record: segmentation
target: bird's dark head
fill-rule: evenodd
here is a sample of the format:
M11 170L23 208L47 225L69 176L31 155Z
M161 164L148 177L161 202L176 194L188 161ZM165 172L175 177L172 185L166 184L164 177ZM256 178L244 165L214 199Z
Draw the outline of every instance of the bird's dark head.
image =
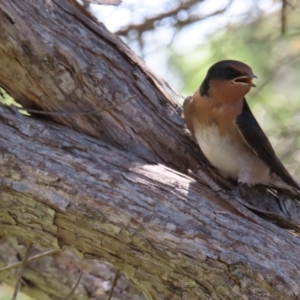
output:
M244 97L254 85L252 79L257 77L253 73L252 69L247 65L241 62L232 60L224 60L217 63L210 67L204 80L200 88L200 92L202 96L208 96L208 97L212 94L218 93L225 94L230 97Z

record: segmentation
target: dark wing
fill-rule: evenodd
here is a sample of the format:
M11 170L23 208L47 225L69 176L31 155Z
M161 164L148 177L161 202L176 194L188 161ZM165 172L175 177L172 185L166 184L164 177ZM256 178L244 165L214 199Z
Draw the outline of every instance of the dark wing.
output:
M276 155L274 150L271 144L253 115L245 99L244 98L243 110L241 114L237 116L236 120L236 124L240 133L245 141L252 150L270 167L271 171L277 175L286 183L290 185L296 189L296 190L300 190L299 186L291 176L280 161Z

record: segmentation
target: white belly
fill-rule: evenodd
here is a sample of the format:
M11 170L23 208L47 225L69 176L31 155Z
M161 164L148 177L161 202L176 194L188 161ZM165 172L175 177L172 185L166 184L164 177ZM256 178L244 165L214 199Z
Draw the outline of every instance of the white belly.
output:
M217 126L211 126L211 127L199 130L195 132L197 141L202 151L211 164L227 175L231 177L237 177L242 167L237 159L238 154L238 150L228 137L224 137L220 136L219 131Z
M241 137L240 142L232 140L231 136L224 136L220 135L219 128L214 125L209 127L198 127L195 131L195 135L198 143L202 151L211 164L215 167L220 170L223 176L227 176L233 178L238 178L241 173L242 172L247 174L246 182L251 185L251 184L269 182L269 169L265 163L246 145Z

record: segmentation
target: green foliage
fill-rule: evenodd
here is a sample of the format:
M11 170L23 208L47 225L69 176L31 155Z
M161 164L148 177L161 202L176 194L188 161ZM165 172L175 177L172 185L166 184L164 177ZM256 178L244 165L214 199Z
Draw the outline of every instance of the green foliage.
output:
M0 285L0 300L11 300L14 292L14 288L8 285L4 284ZM34 300L34 299L28 296L23 293L19 292L17 298L17 300Z
M10 95L5 92L6 91L0 88L0 103L2 103L8 105L13 105L19 107L23 107L13 99ZM20 112L21 113L25 115L30 115L24 110L19 110ZM1 300L1 297L0 299Z
M0 103L3 103L7 105L11 105L11 104L21 107L21 105L15 102L13 98L5 92L6 91L0 88Z

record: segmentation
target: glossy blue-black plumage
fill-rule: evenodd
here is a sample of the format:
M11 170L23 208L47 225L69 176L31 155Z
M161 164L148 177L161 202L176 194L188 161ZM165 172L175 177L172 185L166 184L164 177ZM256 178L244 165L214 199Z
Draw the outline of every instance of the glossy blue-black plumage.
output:
M291 176L280 161L276 155L274 150L271 144L253 115L247 103L245 98L242 112L236 119L236 124L239 130L245 141L254 152L269 166L272 173L274 173L282 179L286 183L292 186L297 190L299 190L299 186Z

